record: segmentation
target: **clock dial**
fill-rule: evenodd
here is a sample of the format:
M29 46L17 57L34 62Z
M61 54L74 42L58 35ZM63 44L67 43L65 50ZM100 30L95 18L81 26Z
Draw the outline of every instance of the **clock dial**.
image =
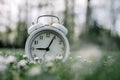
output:
M54 60L58 57L61 56L59 57L64 57L65 55L66 47L65 42L62 36L55 32L56 31L45 30L43 31L41 31L34 35L31 40L30 47L30 53L32 57L33 58L37 56L40 60L47 60L45 61L50 60Z

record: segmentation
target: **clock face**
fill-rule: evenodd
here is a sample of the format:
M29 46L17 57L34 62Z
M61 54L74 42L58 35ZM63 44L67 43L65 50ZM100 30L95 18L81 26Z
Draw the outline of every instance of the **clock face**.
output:
M43 61L55 60L57 58L64 58L65 56L66 50L66 46L64 38L59 34L57 32L50 30L45 30L41 31L35 34L31 39L29 44L30 46L29 45L30 54L33 60L35 57L38 57L41 63L42 60Z

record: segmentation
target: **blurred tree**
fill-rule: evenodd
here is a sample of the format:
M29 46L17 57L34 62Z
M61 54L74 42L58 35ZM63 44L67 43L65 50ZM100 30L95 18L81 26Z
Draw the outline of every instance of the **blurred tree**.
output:
M104 29L104 28L95 21L94 22L92 26L92 27L89 28L87 32L88 33L83 33L80 35L80 39L85 43L90 43L99 45L101 48L109 50L116 50L120 49L120 45L119 47L120 43L120 37L117 35L111 35L111 30Z
M5 43L4 41L5 46L10 47L9 35L12 31L10 27L8 25L6 28L6 36Z
M66 7L64 14L64 24L67 28L69 32L68 34L68 38L70 42L70 44L74 42L74 27L75 25L74 20L75 16L74 11L74 1L76 0L69 1L71 0L65 0L65 9Z
M6 31L1 33L1 37L0 35L1 39L1 44L2 42L1 47L10 47L9 36L9 35L11 32L12 31L10 27L8 26L6 26Z
M91 1L90 3L91 0L87 0L86 15L85 29L83 33L80 35L80 38L83 42L87 43L91 43L96 44L100 46L105 49L111 50L115 50L120 48L120 46L119 48L120 43L118 42L120 39L119 37L114 35L114 36L111 35L111 31L109 30L104 29L104 27L100 25L99 25L97 21L92 19L91 14L92 16L92 7L90 5ZM115 18L113 9L113 5L111 3L111 6L112 10L111 8L113 23L111 23L115 26ZM114 29L115 27L113 27L113 31Z
M27 28L25 27L26 25L26 23L21 21L20 20L17 24L17 30L16 28L17 35L15 45L17 47L24 48L27 37Z
M111 30L112 34L113 35L117 34L114 32L116 32L115 28L117 27L115 27L116 21L116 16L114 8L115 0L111 0L110 11L111 15L112 27L112 32Z
M85 32L89 32L88 31L91 26L92 22L91 13L92 15L92 8L90 6L90 1L92 0L87 0L86 15L86 19L85 26Z
M93 24L92 21L91 15L92 13L92 9L90 5L90 1L92 0L87 0L86 13L86 19L84 27L81 34L79 35L80 41L82 38L83 42L84 40L88 42L92 40L90 39L91 37L91 35L95 35L95 34L94 34L91 33L94 28L95 28L97 29L94 30L96 34L96 31L97 30L99 30L97 28L100 28L96 26L98 26L96 20ZM97 36L96 37L94 36L92 38L93 39L95 39ZM92 24L92 25L91 26L91 24ZM94 41L95 41L96 40L94 40Z
M28 6L29 8L29 4L28 0L26 0L25 5L25 12L24 10L25 14L25 22L27 26L24 27L27 27L28 25L29 13Z
M3 47L2 37L2 33L0 31L0 47Z
M16 32L17 34L15 43L15 47L24 48L25 43L27 38L27 30L26 25L27 27L27 20L29 19L25 19L27 18L27 14L26 16L26 18L25 17L23 21L22 18L23 14L22 16L22 10L23 10L21 6L19 6L19 11L18 20L19 20L17 24ZM25 11L24 15L26 12L26 14L29 12ZM26 5L26 7L27 7L27 6Z

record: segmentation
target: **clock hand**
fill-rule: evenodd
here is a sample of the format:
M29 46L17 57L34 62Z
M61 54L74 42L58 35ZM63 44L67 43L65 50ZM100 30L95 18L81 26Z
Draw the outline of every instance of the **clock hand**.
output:
M46 48L35 48L38 50L46 50Z
M50 47L52 43L55 38L55 35L50 42L50 43L46 49L46 51L49 51L49 47Z

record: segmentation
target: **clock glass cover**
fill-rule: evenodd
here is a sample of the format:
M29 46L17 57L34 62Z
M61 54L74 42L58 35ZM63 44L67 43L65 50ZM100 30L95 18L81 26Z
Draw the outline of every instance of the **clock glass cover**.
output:
M36 56L38 57L40 61L54 60L58 58L64 58L66 51L66 46L64 38L59 34L57 32L50 30L45 30L41 31L37 33L31 38L29 46L30 52L30 54L33 60Z

